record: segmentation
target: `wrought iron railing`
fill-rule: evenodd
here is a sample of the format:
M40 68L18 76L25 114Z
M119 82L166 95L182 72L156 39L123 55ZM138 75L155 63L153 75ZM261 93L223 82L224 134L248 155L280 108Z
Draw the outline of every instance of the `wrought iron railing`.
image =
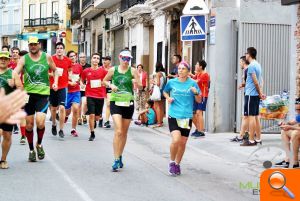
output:
M123 12L127 10L131 7L138 4L144 4L146 0L122 0L121 3L121 12Z
M42 26L55 25L59 25L59 21L58 21L53 17L47 17L45 18L41 18L29 19L25 19L24 22L24 27L29 27Z

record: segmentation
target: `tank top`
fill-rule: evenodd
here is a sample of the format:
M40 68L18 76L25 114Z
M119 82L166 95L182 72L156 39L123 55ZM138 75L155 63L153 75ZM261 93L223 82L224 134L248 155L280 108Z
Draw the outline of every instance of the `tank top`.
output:
M0 88L3 88L5 90L5 94L7 94L11 93L14 89L10 87L8 83L8 79L12 79L12 71L13 73L12 69L7 69L7 71L2 74L0 74Z
M119 89L115 92L113 92L112 91L110 100L112 101L119 102L129 102L133 100L134 100L133 91L133 85L132 81L133 77L131 71L131 67L128 67L128 69L124 74L118 72L118 66L115 66L114 74L112 78L112 84L113 84Z
M25 55L24 76L24 88L27 93L30 93L42 95L49 95L50 93L49 80L49 76L48 71L50 67L48 63L46 53L43 52L39 60L40 61L33 61L28 54Z

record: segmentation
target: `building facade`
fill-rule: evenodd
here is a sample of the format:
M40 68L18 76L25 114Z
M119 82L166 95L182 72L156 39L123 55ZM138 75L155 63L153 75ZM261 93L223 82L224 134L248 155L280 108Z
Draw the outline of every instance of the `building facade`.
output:
M21 5L22 0L12 0L10 1L9 1L5 4L0 4L1 7L0 12L0 35L1 39L0 40L0 44L1 46L6 45L12 47L16 46L17 47L19 46L19 42L16 36L20 33L21 29L21 18L22 14Z

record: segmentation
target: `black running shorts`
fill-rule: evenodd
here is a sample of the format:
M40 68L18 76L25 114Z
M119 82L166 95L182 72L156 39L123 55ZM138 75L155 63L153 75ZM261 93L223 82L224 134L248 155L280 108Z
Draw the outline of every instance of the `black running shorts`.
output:
M181 136L188 137L189 137L189 134L191 129L187 129L182 128L178 126L176 118L173 118L169 116L168 119L169 128L170 132L176 131L174 130L180 131L181 135ZM189 127L191 128L192 126L192 119L190 119L189 123Z
M259 108L260 100L259 96L247 96L246 94L244 104L244 116L258 116L259 114Z
M88 110L87 113L88 115L92 114L96 114L94 115L98 116L102 115L103 107L104 103L104 99L102 99L104 98L100 99L89 97L87 97L87 106Z
M60 105L65 106L67 102L67 92L68 94L67 88L63 88L61 89L60 89L56 91L55 92L52 88L50 91L49 102L50 100L50 105L54 107L58 107Z
M13 125L5 124L0 124L0 129L1 129L6 132L12 132L13 130Z
M115 103L115 101L111 101L110 104L110 109L111 115L117 114L121 115L123 119L132 119L132 118L134 111L134 102L132 101L131 100L130 105L129 107L117 106Z
M27 104L25 106L25 112L26 112L28 116L33 115L37 112L41 112L46 114L49 104L49 96L47 95L32 94L28 94L29 96L29 100Z

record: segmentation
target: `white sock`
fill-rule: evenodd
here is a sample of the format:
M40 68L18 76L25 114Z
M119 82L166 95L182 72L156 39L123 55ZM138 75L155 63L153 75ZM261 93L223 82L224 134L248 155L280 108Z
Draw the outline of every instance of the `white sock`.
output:
M257 142L261 142L263 140L260 139L258 140L254 140Z
M170 163L175 163L175 161L170 160Z
M256 141L252 140L249 140L249 142L254 143Z

